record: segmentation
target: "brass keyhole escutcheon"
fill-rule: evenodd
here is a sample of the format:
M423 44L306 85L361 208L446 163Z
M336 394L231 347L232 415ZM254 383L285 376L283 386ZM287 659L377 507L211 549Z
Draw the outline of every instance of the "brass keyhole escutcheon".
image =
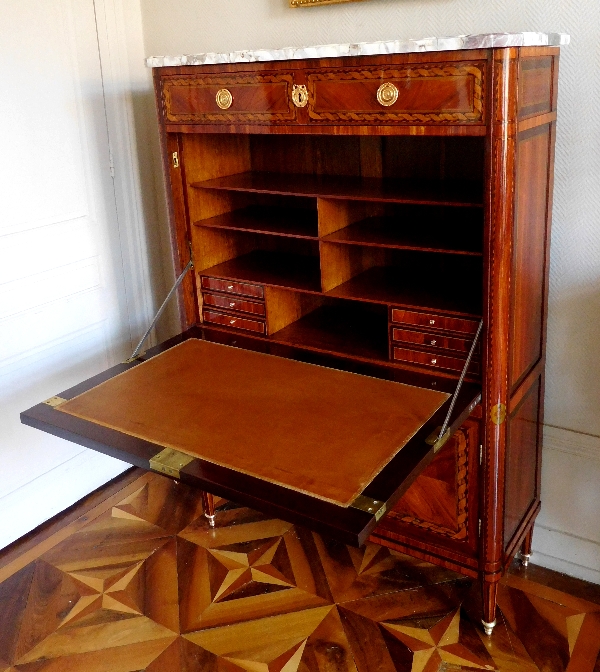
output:
M228 89L220 89L216 95L216 102L219 108L225 110L231 107L233 101L233 97L231 93Z
M293 85L292 94L292 101L296 107L305 107L308 102L308 94L307 89L305 85Z
M383 106L387 107L393 105L397 101L399 92L396 86L392 83L386 82L379 87L377 91L377 101Z

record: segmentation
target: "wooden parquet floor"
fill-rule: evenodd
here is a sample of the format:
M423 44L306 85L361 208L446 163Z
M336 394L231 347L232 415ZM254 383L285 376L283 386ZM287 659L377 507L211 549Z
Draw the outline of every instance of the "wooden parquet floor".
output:
M45 538L0 564L0 672L359 672L435 672L439 670L499 670L503 672L600 672L600 605L511 574L501 583L499 623L490 639L479 630L476 586L456 574L375 545L355 550L296 526L221 500L215 530L209 528L203 516L199 492L155 474L145 474Z

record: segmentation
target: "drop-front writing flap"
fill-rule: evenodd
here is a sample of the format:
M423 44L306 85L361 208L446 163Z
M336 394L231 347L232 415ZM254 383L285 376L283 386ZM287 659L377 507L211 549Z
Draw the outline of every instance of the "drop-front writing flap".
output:
M59 406L59 411L247 475L345 507L349 506L450 396L445 393L331 369L200 340L190 339L108 380Z

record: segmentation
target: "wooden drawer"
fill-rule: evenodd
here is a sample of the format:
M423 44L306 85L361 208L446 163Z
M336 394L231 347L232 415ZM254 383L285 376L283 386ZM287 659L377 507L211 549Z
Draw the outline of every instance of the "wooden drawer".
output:
M265 322L252 319L245 317L241 317L218 312L210 310L204 310L203 313L205 323L210 323L264 334L266 333L266 327Z
M269 74L250 74L228 75L224 74L202 75L182 75L164 78L162 93L166 123L217 124L239 122L252 124L261 123L291 122L296 118L296 108L292 102L291 95L293 84L293 76L288 73L273 73ZM218 94L223 91L229 92L229 101L228 94ZM219 98L222 106L217 103Z
M265 304L236 298L229 296L213 294L203 293L203 301L204 305L211 306L237 312L238 311L263 316L266 314Z
M424 365L431 367L459 372L461 372L465 364L466 358L461 358L413 350L394 346L392 350L394 359L400 361L417 364ZM479 362L472 361L469 370L471 373L478 374L480 370Z
M327 122L371 123L390 122L416 124L483 124L483 95L484 62L468 62L423 64L388 68L332 69L328 71L308 72L309 116L311 122ZM378 94L382 85L386 87Z
M428 332L416 331L394 327L392 330L392 340L398 342L425 346L437 349L455 351L468 354L472 345L472 340L459 338L450 337L432 332ZM476 346L475 352L479 352L480 346L479 341Z
M201 285L202 289L211 290L219 292L243 295L261 299L264 298L264 291L263 286L235 281L225 280L225 279L202 276L201 281Z
M392 311L392 322L402 324L409 324L427 327L433 329L438 329L469 334L476 334L478 326L478 321L462 318L406 310L394 308Z

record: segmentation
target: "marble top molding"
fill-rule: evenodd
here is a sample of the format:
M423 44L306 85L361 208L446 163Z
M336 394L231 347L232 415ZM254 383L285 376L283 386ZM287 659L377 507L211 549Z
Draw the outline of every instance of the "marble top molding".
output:
M541 46L563 46L570 43L570 35L561 33L519 32L521 33L493 33L474 35L464 35L453 37L433 37L416 40L394 40L374 42L323 45L307 47L293 47L278 49L264 49L237 51L225 53L204 53L189 55L167 56L152 56L146 59L146 65L151 68L173 66L207 65L306 59L377 55L493 48Z

